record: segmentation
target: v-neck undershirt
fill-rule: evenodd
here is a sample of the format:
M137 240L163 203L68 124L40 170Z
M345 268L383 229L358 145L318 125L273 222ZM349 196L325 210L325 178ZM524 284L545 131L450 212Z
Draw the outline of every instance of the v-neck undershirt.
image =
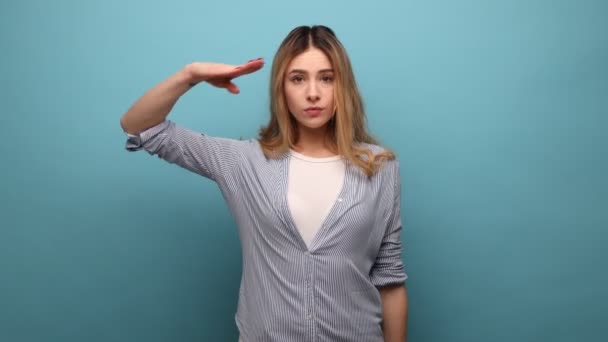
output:
M290 157L287 198L290 212L296 226L305 244L309 247L336 200L342 188L345 174L345 165L341 156L321 157L310 157L291 150Z

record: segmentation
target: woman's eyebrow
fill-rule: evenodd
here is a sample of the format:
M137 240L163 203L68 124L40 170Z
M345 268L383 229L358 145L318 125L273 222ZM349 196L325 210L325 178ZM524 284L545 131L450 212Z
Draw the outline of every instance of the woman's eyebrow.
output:
M294 69L290 71L289 74L295 73L304 74L308 74L308 71L301 69ZM317 72L319 73L333 72L333 69L322 69Z

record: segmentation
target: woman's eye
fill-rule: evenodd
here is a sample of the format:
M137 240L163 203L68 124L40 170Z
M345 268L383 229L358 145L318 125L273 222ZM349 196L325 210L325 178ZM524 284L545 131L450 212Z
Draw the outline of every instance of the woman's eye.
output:
M294 76L293 78L292 76L292 81L295 83L299 83L303 81L303 78L300 76Z
M331 76L324 76L322 79L323 82L327 83L331 83L333 81L333 77Z

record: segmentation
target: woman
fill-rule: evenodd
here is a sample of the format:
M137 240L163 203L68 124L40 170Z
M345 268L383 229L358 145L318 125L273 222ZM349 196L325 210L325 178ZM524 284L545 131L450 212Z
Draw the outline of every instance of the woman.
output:
M401 260L400 178L398 164L393 154L377 145L366 130L364 110L347 53L331 29L323 26L302 26L291 31L279 47L272 65L270 92L271 100L270 123L261 130L258 138L243 141L209 136L186 129L166 119L176 101L196 83L206 82L238 95L239 91L232 79L260 70L264 63L260 58L239 66L213 63L192 63L148 91L121 117L121 126L128 135L127 150L142 149L216 182L237 222L243 255L243 268L236 319L241 338L245 342L294 341L405 341L407 313L406 277Z

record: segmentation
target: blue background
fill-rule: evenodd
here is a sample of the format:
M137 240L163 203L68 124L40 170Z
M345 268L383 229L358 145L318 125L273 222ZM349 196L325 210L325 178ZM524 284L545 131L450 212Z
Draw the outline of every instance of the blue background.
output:
M321 23L333 28L348 50L366 103L371 131L396 152L402 164L404 240L410 302L409 341L604 341L606 333L608 298L608 180L608 2L596 0L432 1L121 1L28 1L0 3L0 102L3 108L0 117L0 341L237 341L234 319L241 266L239 243L234 223L214 183L142 152L130 154L124 150L125 137L119 125L119 118L144 91L192 61L212 61L239 64L261 56L269 63L259 72L237 80L242 92L238 97L207 85L199 85L181 99L169 118L183 125L220 137L253 137L267 119L270 62L281 40L295 26Z

